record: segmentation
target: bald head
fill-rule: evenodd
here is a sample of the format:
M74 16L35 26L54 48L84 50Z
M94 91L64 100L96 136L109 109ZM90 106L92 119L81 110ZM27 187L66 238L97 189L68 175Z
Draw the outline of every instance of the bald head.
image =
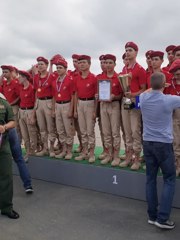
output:
M159 72L155 73L154 72L151 76L150 83L151 81L151 86L153 90L162 90L160 89L164 88L166 80L165 75L163 73Z

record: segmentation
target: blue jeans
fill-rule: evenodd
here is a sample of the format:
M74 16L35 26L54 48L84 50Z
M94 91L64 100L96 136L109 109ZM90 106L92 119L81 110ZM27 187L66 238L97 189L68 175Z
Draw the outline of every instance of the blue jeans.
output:
M172 143L163 143L159 142L143 141L143 148L144 156L146 163L146 197L148 205L148 215L151 220L156 220L161 223L163 223L168 220L170 216L173 198L175 190L176 173L175 168L175 160ZM162 171L163 177L164 182L159 205L159 211L158 209L158 205L157 182L157 177L159 166Z
M25 162L23 158L22 153L21 147L19 139L17 132L15 128L9 130L8 134L10 146L11 151L13 158L17 165L21 179L22 179L23 183L25 189L29 187L31 187L31 177Z

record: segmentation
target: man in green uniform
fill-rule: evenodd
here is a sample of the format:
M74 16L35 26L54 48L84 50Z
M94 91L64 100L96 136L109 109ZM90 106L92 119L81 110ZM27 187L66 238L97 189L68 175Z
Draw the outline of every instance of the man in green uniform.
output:
M13 199L13 186L12 165L12 158L10 153L9 142L7 137L8 129L16 127L15 126L15 122L13 118L13 113L12 109L6 100L4 100L0 95L0 206L1 214L13 219L15 219L19 218L19 214L13 210L12 197Z

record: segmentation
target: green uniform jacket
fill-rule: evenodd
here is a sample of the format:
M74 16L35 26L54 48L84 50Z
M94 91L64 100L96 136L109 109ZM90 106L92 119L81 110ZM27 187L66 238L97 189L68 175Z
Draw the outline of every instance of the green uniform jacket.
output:
M7 132L2 134L2 142L0 148L0 208L1 212L10 212L12 208L13 187L12 168L12 158L9 146ZM3 125L15 119L13 117L14 115L11 107L5 99L0 98L0 125Z

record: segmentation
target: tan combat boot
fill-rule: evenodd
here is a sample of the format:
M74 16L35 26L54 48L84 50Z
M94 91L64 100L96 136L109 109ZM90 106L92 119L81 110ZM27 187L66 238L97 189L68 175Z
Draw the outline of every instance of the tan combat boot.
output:
M135 155L132 166L131 165L131 170L132 170L136 171L140 169L141 165L140 158L140 154L135 154Z
M37 153L35 155L40 157L43 156L48 156L49 154L48 149L44 148L39 152L35 152Z
M127 150L126 154L126 158L124 162L123 160L123 162L119 164L119 166L125 168L123 167L127 167L131 164L133 155L133 151L134 150L131 149Z
M86 145L84 146L83 147L82 151L79 156L75 157L76 162L77 161L88 160L88 146Z
M120 162L119 151L119 149L114 149L113 156L113 161L111 162L111 166L119 166Z
M88 162L90 163L94 163L95 161L94 148L95 147L91 147L90 150L89 158Z
M55 158L63 158L67 155L66 154L67 147L65 143L63 143L62 146L62 150L59 154L55 155Z
M51 157L55 157L54 144L54 142L50 142L49 156Z
M66 161L67 160L71 160L73 156L72 151L72 145L67 145L67 152L65 156Z
M100 163L103 165L105 165L112 161L112 152L110 148L106 148L104 149L105 153L105 158L103 160L102 159Z
M103 160L106 156L106 152L104 150L98 157L99 160Z

